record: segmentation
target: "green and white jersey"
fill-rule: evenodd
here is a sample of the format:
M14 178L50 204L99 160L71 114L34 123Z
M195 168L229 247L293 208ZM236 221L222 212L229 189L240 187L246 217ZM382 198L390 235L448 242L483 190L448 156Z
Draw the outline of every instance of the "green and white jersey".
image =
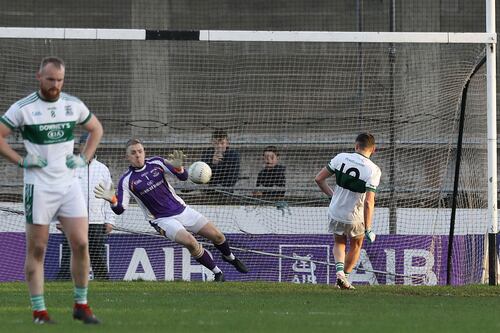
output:
M342 153L337 155L331 160L327 166L328 170L336 176L336 185L332 199L329 208L329 217L334 220L350 224L354 222L364 222L364 202L367 191L377 192L376 191L380 181L381 173L380 168L368 158L358 153Z
M92 115L84 103L75 97L62 93L57 101L50 102L43 99L37 91L13 104L0 119L1 122L11 129L20 128L26 150L30 154L39 155L47 160L48 164L45 168L30 168L24 170L24 183L51 187L71 184L74 180L74 171L66 166L66 155L73 154L74 142L73 130L77 124L83 124L90 120Z

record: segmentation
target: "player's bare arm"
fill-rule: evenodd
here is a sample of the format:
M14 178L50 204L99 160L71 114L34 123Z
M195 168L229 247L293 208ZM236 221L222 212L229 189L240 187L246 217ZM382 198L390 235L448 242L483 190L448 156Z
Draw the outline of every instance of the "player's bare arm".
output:
M43 158L39 156L35 155L29 154L24 157L22 157L14 150L11 147L7 142L6 139L11 133L11 129L4 124L0 122L0 155L1 155L13 163L15 163L20 167L25 168L44 167L47 165L47 161Z
M1 123L0 124L0 154L7 159L13 163L18 163L18 162L22 157L14 150L13 150L7 142L6 139L11 133L12 132L10 128L8 128L5 124Z
M325 167L323 167L316 176L315 179L316 184L318 185L322 192L326 194L327 196L331 197L333 196L333 192L332 188L328 185L327 180L333 174Z
M89 137L85 146L82 153L86 158L89 162L93 157L100 141L103 135L103 130L102 126L100 122L95 115L92 115L92 118L85 124L83 126L89 133Z
M373 217L375 202L375 192L367 191L366 194L364 204L364 215L365 229L370 230L371 228Z

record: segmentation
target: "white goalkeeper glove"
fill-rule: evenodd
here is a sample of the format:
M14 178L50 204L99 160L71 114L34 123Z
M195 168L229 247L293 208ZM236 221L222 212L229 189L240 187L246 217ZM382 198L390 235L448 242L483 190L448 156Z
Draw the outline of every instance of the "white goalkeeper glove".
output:
M107 189L103 183L99 183L94 189L94 193L96 198L103 199L111 203L112 205L116 205L117 201L117 200L113 183L111 183L109 189Z
M88 161L86 157L82 154L76 155L72 154L66 156L66 166L71 169L73 169L87 166L88 165Z
M30 168L42 168L48 165L47 160L41 157L41 156L30 154L28 153L25 157L20 159L18 162L18 166L25 169Z
M365 233L365 239L366 239L368 244L373 244L376 238L376 234L374 232L370 230L366 230Z
M174 168L175 169L180 170L183 166L186 155L180 150L174 150L173 153L168 155L167 162L173 166Z

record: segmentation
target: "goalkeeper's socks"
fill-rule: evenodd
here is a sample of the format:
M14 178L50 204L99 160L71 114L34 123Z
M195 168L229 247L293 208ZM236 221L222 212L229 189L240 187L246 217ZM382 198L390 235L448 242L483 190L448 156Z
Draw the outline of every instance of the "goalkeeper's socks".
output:
M338 262L334 265L336 266L336 270L337 274L339 272L343 272L344 270L344 263L342 262Z
M230 260L234 260L234 255L232 254L227 240L226 240L221 244L215 244L214 242L214 245L226 258Z
M216 265L213 260L205 249L203 249L203 254L199 257L194 259L199 263L207 268L212 271L216 266Z
M41 295L31 295L30 298L33 312L34 311L41 311L46 310L45 302L44 301L44 296L43 294Z
M76 304L87 304L87 299L88 287L79 287L75 286L74 289L74 300Z

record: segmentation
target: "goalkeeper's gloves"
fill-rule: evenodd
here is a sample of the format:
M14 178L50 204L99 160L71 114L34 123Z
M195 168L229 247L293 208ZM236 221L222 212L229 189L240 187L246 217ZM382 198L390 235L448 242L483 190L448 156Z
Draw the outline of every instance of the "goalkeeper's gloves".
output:
M174 150L173 153L168 155L167 162L173 166L176 171L178 170L180 171L181 170L183 166L184 160L186 157L186 155L180 150Z
M87 166L88 165L88 161L85 155L81 154L77 155L72 154L66 156L66 166L71 169L73 169Z
M30 154L28 153L25 157L20 159L18 162L18 166L25 169L30 168L42 168L48 165L47 160L41 157L41 156Z
M365 239L366 239L368 244L372 244L375 240L376 239L376 235L373 231L369 230L366 230L365 233Z
M94 193L96 198L103 199L109 202L113 205L116 205L117 201L117 200L113 183L111 183L109 189L106 189L105 185L103 183L99 183L94 189Z

